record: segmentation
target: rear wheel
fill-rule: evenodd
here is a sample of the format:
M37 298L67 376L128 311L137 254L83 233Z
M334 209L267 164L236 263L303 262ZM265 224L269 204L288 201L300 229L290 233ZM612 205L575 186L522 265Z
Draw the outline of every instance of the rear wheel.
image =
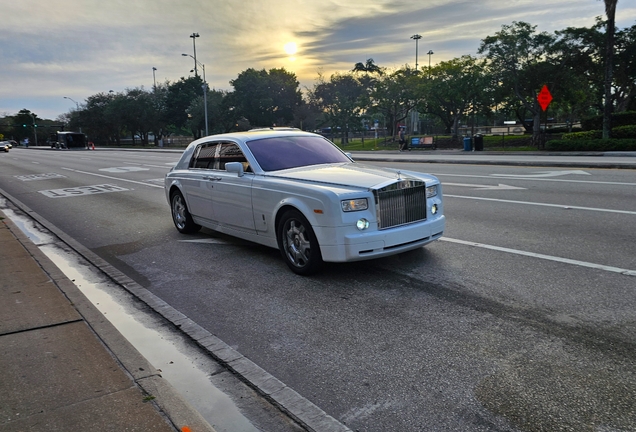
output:
M277 233L279 248L287 264L292 271L300 275L309 275L319 270L323 262L318 242L311 226L305 217L298 210L288 210L283 215L280 221Z
M194 233L200 230L202 227L194 222L188 210L184 197L179 191L176 191L171 194L171 211L174 224L178 231L184 234Z

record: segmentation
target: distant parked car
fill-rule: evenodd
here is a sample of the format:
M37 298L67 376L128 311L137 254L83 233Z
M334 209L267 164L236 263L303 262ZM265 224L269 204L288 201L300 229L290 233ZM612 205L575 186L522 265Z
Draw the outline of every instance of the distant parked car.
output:
M441 184L436 177L427 174L378 167L356 163L331 142L320 135L291 129L267 129L205 137L190 143L180 160L165 177L165 190L175 226L182 233L195 233L201 226L278 249L291 270L300 275L311 274L319 269L323 261L340 262L363 260L396 254L421 247L440 238L445 230Z
M8 149L12 149L13 147L13 145L11 141L0 141L0 145L3 145L8 147Z

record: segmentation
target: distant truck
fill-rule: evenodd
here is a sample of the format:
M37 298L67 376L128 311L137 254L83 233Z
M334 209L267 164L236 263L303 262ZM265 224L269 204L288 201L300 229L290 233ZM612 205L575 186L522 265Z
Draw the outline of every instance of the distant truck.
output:
M52 148L63 149L69 149L86 148L86 135L82 133L76 132L57 132L50 135L48 142Z

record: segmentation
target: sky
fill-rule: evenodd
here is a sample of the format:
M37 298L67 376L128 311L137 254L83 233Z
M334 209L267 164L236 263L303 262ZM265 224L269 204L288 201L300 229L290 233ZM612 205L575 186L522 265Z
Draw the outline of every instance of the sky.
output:
M0 116L13 115L26 107L40 118L53 119L82 105L88 97L103 92L119 92L138 87L151 89L154 83L172 82L193 75L195 46L197 60L205 66L206 79L211 87L220 90L233 90L230 81L247 68L262 69L283 68L296 74L302 89L313 87L319 74L329 77L332 73L350 71L356 63L372 58L377 65L391 69L408 64L413 67L417 58L420 67L469 54L476 55L481 40L515 21L524 21L537 26L538 31L552 32L570 27L591 27L598 16L604 17L604 1L597 0L250 0L0 0ZM636 24L636 0L618 0L616 27L623 28ZM416 42L410 37L417 34L423 37Z

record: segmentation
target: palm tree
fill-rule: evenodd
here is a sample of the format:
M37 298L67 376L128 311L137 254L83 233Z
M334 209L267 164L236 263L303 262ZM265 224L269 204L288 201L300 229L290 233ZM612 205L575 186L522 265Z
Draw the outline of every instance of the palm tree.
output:
M365 63L359 62L354 65L352 72L364 72L368 74L372 74L377 73L378 75L382 75L383 71L381 67L377 66L372 58L370 58Z
M603 126L603 139L608 139L611 135L611 116L613 108L611 91L612 87L613 71L614 42L615 26L615 13L618 0L604 0L607 19L606 28L605 66L604 89L604 103Z

